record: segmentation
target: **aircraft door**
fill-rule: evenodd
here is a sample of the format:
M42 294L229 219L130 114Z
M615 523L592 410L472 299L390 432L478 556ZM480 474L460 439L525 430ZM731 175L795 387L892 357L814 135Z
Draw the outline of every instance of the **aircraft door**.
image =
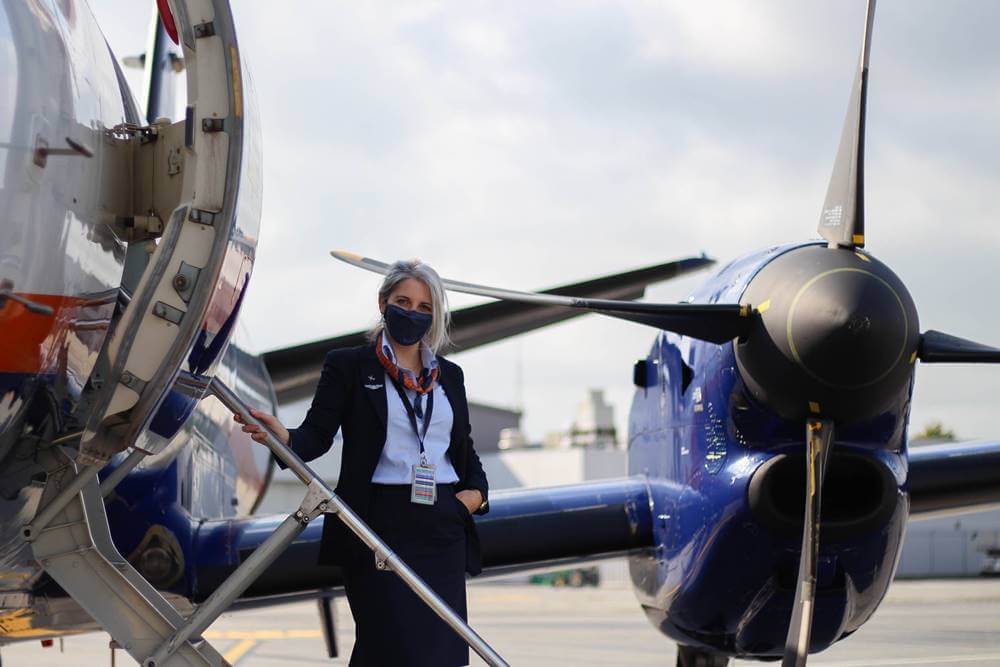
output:
M108 383L97 396L81 444L80 456L86 463L101 463L132 444L149 453L159 451L179 429L202 396L230 337L249 282L259 230L260 210L260 144L253 93L241 59L229 4L223 0L179 0L170 3L184 53L188 105L185 120L169 128L153 128L153 141L165 140L166 162L154 162L151 171L154 191L163 168L183 171L178 202L163 225L162 234L105 351ZM152 434L136 440L148 427Z

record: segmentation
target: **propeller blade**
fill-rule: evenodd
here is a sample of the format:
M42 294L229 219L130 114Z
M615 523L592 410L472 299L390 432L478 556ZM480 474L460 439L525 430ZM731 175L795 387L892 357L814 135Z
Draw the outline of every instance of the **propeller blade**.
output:
M866 105L871 37L876 0L869 0L860 61L854 82L839 146L817 231L831 246L864 247L864 153Z
M933 330L929 330L922 335L917 357L924 363L1000 363L1000 349L978 343Z
M822 487L833 439L834 425L831 420L808 419L806 426L806 489L805 512L802 544L793 611L788 631L782 667L803 667L806 663L810 641L817 573Z
M454 280L442 279L445 289L497 299L537 304L570 307L643 324L714 343L724 343L748 333L753 312L749 305L730 304L651 304L620 300L594 299L535 293L488 287ZM391 265L374 259L343 251L330 251L333 257L348 264L384 275L390 270Z

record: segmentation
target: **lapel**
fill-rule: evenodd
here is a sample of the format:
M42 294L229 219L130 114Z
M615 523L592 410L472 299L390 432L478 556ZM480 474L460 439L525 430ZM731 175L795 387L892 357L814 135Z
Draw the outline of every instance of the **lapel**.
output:
M359 389L366 395L381 423L383 436L382 441L383 445L387 426L387 399L385 383L385 371L378 359L372 346L367 346L362 355L360 366L360 381L362 385ZM376 389L368 388L382 385Z
M459 431L460 423L459 425L460 418L458 406L455 399L458 395L458 391L455 385L455 379L444 364L442 364L439 357L439 365L440 371L438 380L447 397L452 408L453 416L453 423L450 438L450 445L454 444L456 440L456 435Z

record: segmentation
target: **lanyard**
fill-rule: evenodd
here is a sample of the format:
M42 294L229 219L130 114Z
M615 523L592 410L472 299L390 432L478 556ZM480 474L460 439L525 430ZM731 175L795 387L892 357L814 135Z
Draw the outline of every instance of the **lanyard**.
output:
M401 385L396 381L390 377L392 383L398 394L406 410L412 428L417 438L419 444L421 459L423 459L425 454L424 441L428 431L433 409L433 390L427 393L427 406L422 415L423 425L423 436L419 431L416 412L414 408ZM420 401L420 395L418 392L417 397L417 406L419 409Z

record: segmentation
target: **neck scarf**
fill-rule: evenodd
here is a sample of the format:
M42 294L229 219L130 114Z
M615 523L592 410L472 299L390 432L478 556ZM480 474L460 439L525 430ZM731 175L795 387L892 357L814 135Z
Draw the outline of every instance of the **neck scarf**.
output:
M381 364L389 375L396 383L420 394L426 394L432 391L438 378L439 368L434 368L429 370L425 368L421 370L419 377L415 377L413 373L406 369L402 369L387 356L383 350L383 334L380 334L375 344L376 354Z

